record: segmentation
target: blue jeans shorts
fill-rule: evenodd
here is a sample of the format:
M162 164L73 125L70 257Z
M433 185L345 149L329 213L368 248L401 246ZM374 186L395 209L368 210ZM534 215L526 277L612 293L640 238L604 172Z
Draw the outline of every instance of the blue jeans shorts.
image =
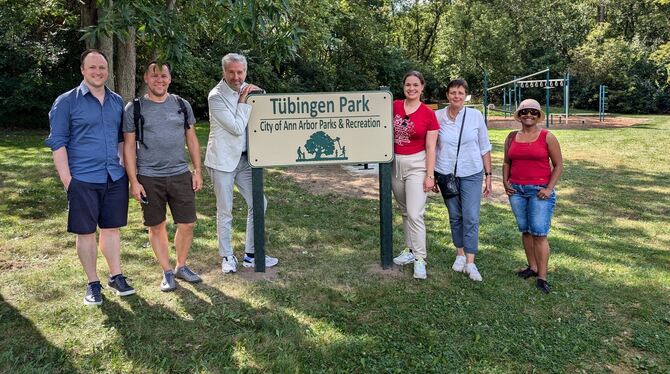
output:
M516 193L509 197L510 205L515 216L519 231L524 233L528 233L534 236L547 236L549 233L551 220L556 202L556 193L554 189L548 199L538 199L537 194L539 190L546 187L546 185L527 185L511 184Z

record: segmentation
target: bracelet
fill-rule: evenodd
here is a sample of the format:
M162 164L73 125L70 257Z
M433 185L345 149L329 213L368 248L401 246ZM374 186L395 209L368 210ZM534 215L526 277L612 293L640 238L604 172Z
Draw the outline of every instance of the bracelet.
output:
M430 175L426 175L427 178L435 180L434 179L436 178L434 176Z
M485 172L484 175L487 176L492 176L492 172Z

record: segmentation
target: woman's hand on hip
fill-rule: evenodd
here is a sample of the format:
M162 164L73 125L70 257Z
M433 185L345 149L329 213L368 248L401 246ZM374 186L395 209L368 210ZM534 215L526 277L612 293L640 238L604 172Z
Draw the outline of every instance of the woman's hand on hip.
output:
M541 188L536 195L537 195L538 198L543 200L547 199L551 196L552 190L553 189L545 188Z
M508 183L510 182L504 182L503 184L505 189L505 193L509 196L511 196L515 194L516 192L514 188Z

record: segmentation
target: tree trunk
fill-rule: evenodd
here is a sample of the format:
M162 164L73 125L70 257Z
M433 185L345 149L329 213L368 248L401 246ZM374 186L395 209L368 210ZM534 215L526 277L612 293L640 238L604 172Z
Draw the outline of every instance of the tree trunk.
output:
M81 29L97 24L97 0L85 0L81 5L80 11L81 19ZM95 44L96 40L92 37L85 40L86 49L90 49L95 48Z
M111 34L101 33L98 39L98 48L107 58L108 62L108 66L109 76L107 81L105 85L113 91L115 87L114 84L115 80L114 75L114 58L113 37ZM107 6L104 6L98 9L98 19L104 18L105 12L111 9L113 4L113 0L107 0L108 2Z
M597 18L598 23L604 23L606 18L606 7L603 1L602 0L598 6L598 20Z
M117 91L122 97L125 103L131 101L135 96L135 92L136 86L135 82L136 74L136 54L135 39L136 35L135 28L131 26L128 29L127 39L125 41L117 40L117 68L116 83Z

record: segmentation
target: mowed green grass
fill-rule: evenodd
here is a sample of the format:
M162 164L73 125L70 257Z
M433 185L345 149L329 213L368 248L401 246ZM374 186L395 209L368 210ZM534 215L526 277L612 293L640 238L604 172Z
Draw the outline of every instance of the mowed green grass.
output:
M402 271L379 272L378 202L332 195L313 196L278 169L266 170L267 216L267 252L282 259L272 278L249 280L247 275L222 275L216 248L215 202L209 177L198 197L199 220L189 264L202 274L205 283L193 286L182 283L176 293L159 292L160 272L143 230L138 204L131 200L129 225L121 231L123 268L138 294L120 299L106 287L103 307L85 307L82 303L85 278L74 249L74 236L65 232L66 212L65 194L53 168L50 151L41 144L47 131L3 132L0 144L0 372L131 372L401 372L670 372L670 152L670 116L655 116L632 128L554 131L561 143L566 163L550 238L552 253L549 277L554 292L542 296L531 281L519 280L513 272L526 264L514 220L507 204L485 202L482 208L479 266L485 281L477 284L450 270L453 255L446 209L437 198L431 198L427 211L429 256L427 281L414 281L410 267ZM243 251L245 203L236 195L234 244L238 255ZM499 170L505 130L491 130L495 167ZM396 210L394 240L396 253L403 247L400 220ZM198 130L204 152L208 128L203 123ZM101 255L97 266L101 277L108 273Z

